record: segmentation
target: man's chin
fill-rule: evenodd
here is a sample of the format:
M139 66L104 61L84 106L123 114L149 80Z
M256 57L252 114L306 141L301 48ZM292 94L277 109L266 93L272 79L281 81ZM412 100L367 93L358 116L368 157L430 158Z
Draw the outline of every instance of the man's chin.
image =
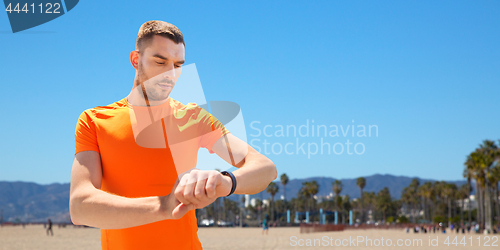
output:
M147 98L151 101L158 101L156 102L162 101L166 101L164 100L168 99L169 95L165 95L167 96L152 96L151 98Z

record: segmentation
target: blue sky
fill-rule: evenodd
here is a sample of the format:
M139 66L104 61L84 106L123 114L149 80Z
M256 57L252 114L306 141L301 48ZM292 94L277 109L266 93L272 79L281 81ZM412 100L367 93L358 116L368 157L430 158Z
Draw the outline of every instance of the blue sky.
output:
M363 154L288 155L284 153L266 155L277 164L279 174L286 173L292 178L323 176L349 178L379 173L448 180L461 179L464 159L484 139L500 140L498 94L500 90L500 3L496 1L321 1L313 3L290 1L220 1L214 2L172 1L115 1L81 1L72 11L50 22L23 32L12 34L6 12L0 12L0 43L3 47L1 68L3 93L0 98L1 144L0 180L18 180L42 183L69 182L74 152L74 130L78 116L85 109L123 99L130 92L135 72L129 62L129 52L134 49L137 32L142 23L149 20L165 20L181 28L186 41L186 64L195 63L207 99L237 102L241 106L249 142L261 147L264 139L277 147L296 142L297 137L253 136L257 133L249 124L261 129L266 125L273 127L267 132L276 132L276 125L299 127L307 122L325 126L374 125L378 126L378 137L322 137L327 143L362 143L366 149ZM300 137L300 143L320 143L321 137Z

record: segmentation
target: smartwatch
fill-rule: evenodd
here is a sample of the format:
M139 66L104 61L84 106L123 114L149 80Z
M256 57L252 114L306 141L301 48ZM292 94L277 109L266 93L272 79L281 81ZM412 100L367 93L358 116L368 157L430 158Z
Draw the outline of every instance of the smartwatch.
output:
M226 171L221 171L223 172L219 172L223 175L228 176L230 177L232 181L232 185L231 190L229 194L226 196L229 196L234 193L234 192L236 188L236 179L234 175L230 172Z

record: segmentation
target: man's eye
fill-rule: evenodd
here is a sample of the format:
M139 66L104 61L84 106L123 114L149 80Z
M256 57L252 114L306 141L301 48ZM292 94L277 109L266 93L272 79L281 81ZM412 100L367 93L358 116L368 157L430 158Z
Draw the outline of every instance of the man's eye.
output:
M175 68L179 68L183 66L181 65L175 65Z
M159 65L163 65L165 63L161 62L155 62Z

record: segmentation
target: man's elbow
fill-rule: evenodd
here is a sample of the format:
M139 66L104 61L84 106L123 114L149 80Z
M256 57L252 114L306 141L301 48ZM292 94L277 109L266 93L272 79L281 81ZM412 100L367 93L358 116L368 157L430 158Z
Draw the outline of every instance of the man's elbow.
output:
M71 194L73 195L70 195L69 209L71 222L75 225L85 225L82 210L82 205L83 201L85 198L83 196L79 195Z
M270 175L272 179L271 178L271 182L276 179L277 179L278 176L277 169L274 163L270 160L269 159L270 165L270 170L271 174Z
M277 173L277 169L275 165L270 159L263 155L261 155L263 163L262 161L261 163L264 167L265 165L267 170L266 172L266 176L270 179L267 179L266 189L268 184L276 179L278 174Z
M82 225L82 223L80 223L79 216L77 210L78 212L78 205L76 199L72 197L70 197L69 208L71 222L75 225Z

